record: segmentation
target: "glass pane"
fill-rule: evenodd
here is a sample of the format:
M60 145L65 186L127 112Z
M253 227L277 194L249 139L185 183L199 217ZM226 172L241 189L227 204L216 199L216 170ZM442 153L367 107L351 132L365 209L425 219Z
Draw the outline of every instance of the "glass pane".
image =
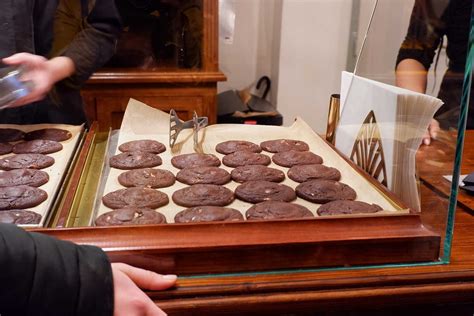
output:
M124 28L117 45L117 52L105 67L146 69L163 68L201 68L203 24L202 0L188 1L178 1L174 0L158 1L126 0L115 0L121 16Z
M465 82L465 96L462 100L465 73L467 57L472 1L401 1L379 0L380 1L360 1L361 22L371 23L366 38L359 37L358 47L363 47L355 67L356 78L347 85L348 92L343 99L340 129L353 132L358 128L349 126L361 126L361 118L354 113L364 116L362 109L372 113L370 127L378 131L384 151L388 180L387 187L413 211L420 212L425 224L443 237L446 247L440 257L448 261L455 205L457 190L451 191L450 175L457 174L455 168L460 167L455 154L460 157L464 131L459 126L462 106L467 106L471 82ZM460 202L471 209L473 204L466 198L466 192L460 191ZM466 115L468 130L474 128L474 115ZM422 94L419 94L394 88L396 86ZM374 84L362 78L387 85ZM426 95L439 98L440 102ZM360 129L368 128L366 123ZM361 95L361 88L366 92ZM463 172L469 172L465 167Z

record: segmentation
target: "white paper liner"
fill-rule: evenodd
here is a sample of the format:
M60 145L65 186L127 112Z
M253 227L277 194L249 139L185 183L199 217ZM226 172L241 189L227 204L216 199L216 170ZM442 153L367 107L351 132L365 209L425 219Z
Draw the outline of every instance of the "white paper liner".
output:
M230 140L246 140L259 144L263 141L282 138L302 140L308 143L311 151L321 156L326 166L337 168L342 173L341 182L348 184L357 191L357 200L380 205L385 211L376 214L402 214L408 211L401 210L379 191L366 179L357 172L299 117L290 127L231 124L221 124L208 126L204 131L200 132L200 142L204 153L214 154L222 160L223 156L215 151L215 147L218 143ZM171 158L176 155L195 152L193 145L192 130L183 130L180 134L172 153L169 144L169 115L135 100L131 99L125 113L118 140L118 145L133 140L150 139L158 141L166 145L166 151L160 155L163 161L162 165L155 168L170 170L175 176L180 170L171 165ZM175 215L186 207L176 205L172 200L172 195L175 191L188 186L177 181L172 187L157 189L169 195L170 203L156 210L165 215L168 223L173 223ZM103 195L124 188L118 181L118 176L126 170L110 168L110 172L107 178ZM233 203L227 206L239 210L245 217L245 213L253 204L236 199ZM293 202L305 206L317 217L316 211L320 205L298 198ZM112 210L100 203L97 212L97 217ZM300 184L286 177L283 183L293 188ZM232 181L224 186L234 192L239 183ZM272 162L270 167L282 170L286 174L289 169L276 165ZM221 168L230 172L234 169L221 164ZM271 157L273 155L264 151L263 153ZM116 148L116 154L121 153Z
M63 146L63 150L50 154L46 155L54 158L55 162L52 166L40 170L49 174L49 181L40 187L39 188L47 192L48 196L46 201L35 207L26 209L42 215L40 223L36 225L20 225L23 227L43 227L48 216L55 197L62 183L63 176L64 176L69 163L73 156L83 128L83 125L79 126L60 124L41 124L25 125L1 124L0 128L11 128L20 130L27 133L31 131L48 128L54 128L68 130L73 135L70 139L60 142ZM0 156L0 159L6 157L16 155L12 153L10 154ZM20 143L21 141L17 142L12 142L12 144Z

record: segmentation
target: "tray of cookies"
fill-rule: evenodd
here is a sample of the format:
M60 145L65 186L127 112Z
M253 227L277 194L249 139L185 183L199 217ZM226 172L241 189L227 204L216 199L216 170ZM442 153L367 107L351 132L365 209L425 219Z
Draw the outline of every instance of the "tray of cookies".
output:
M9 223L30 227L43 227L48 220L57 195L62 186L63 179L73 158L83 130L83 126L60 125L56 124L18 125L9 125L0 125L0 222Z
M325 216L354 216L407 214L407 209L360 173L307 125L302 119L298 119L289 127L230 125L207 126L199 135L199 147L196 153L191 131L184 131L173 148L169 147L167 124L170 118L168 114L139 103L132 102L127 109L116 147L110 150L104 177L105 185L97 204L96 215L92 222L96 225L118 225L226 221L263 220L310 218Z

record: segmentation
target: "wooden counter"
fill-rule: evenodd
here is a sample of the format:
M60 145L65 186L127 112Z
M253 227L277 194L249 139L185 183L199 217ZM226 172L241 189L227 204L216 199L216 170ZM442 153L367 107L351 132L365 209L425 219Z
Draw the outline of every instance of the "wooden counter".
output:
M170 315L313 315L321 311L326 315L338 314L346 315L345 311L351 311L350 315L382 314L380 309L384 309L383 315L407 315L409 311L421 315L473 315L474 306L462 304L474 303L474 217L464 209L458 208L456 220L451 260L451 264L408 267L374 268L365 268L342 271L270 272L266 273L219 276L179 278L176 289L162 292L153 292L148 294ZM446 135L431 146L422 148L418 156L421 181L427 176L439 176L451 173L452 159L448 151L452 149L453 136ZM436 222L447 210L447 199L430 183L423 182L421 187L423 215L429 225L437 226ZM474 133L467 133L462 171L474 171ZM441 304L456 304L442 307ZM470 199L467 195L462 198Z

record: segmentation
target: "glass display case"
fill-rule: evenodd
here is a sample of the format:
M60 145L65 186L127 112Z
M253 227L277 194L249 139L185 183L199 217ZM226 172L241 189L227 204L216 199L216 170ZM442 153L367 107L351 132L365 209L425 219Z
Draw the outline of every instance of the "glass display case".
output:
M385 300L422 295L473 292L474 260L463 253L470 245L473 182L467 176L474 171L473 155L472 68L474 45L471 1L330 1L228 1L222 0L158 1L116 0L125 27L117 45L117 53L104 68L95 73L82 92L93 124L86 133L74 129L74 143L69 142L68 155L55 154L64 169L54 177L56 189L48 195L49 212L39 224L27 227L65 240L101 247L111 259L162 273L180 274L181 287L173 292L147 294L179 313L191 307L209 315L231 310L236 301L243 303L258 294L268 312L272 303L319 302L331 291L331 304L380 296ZM250 91L251 99L272 103L285 118L284 126L217 124L217 93L235 89L238 102L248 103L239 92ZM140 169L147 181L159 174L172 177L164 184L127 184L128 169ZM204 171L180 166L177 158L192 154L212 163ZM262 75L272 81L272 90L262 99L251 88ZM451 264L456 214L463 222L456 263ZM218 184L198 182L215 173L223 175ZM222 21L217 7L225 3L231 21ZM179 223L182 211L192 208L199 214ZM128 142L145 140L133 154L126 149ZM161 222L140 222L145 213L159 217ZM175 146L169 138L183 127ZM186 180L185 172L200 174L198 179ZM218 25L226 25L225 37L219 38ZM109 201L111 196L122 203L119 208ZM148 205L150 196L159 196L159 201ZM127 166L145 158L146 165ZM123 211L123 205L144 209ZM255 302L238 308L250 308L262 302ZM125 167L116 160L125 156ZM242 181L237 171L247 176ZM22 127L28 133L33 127Z
M472 205L471 196L463 189L458 193L458 175L470 172L469 157L461 166L463 140L470 141L469 130L465 133L470 87L471 55L466 52L471 27L466 3L451 2L445 7L396 6L392 1L371 2L355 2L346 8L348 47L346 56L335 56L347 62L326 72L323 76L341 78L328 90L322 83L310 98L327 100L319 109L304 112L286 98L291 76L299 85L301 78L307 79L317 65L333 64L331 51L326 52L326 59L302 59L298 44L305 43L310 51L310 39L302 37L299 42L289 35L294 25L300 26L300 19L290 20L302 9L308 12L320 6L307 7L300 4L289 4L273 9L284 23L281 30L267 33L279 37L279 67L276 99L278 108L288 117L296 109L299 119L284 126L211 125L194 136L183 137L177 148L168 146L173 119L163 112L154 110L153 97L141 99L153 108L135 101L130 102L120 131L115 135L104 134L93 128L85 140L77 163L71 173L71 189L64 192L64 200L50 224L54 227L78 227L74 229L50 230L51 234L83 243L95 244L104 248L111 258L167 273L171 272L183 275L220 275L276 272L297 273L328 269L349 270L353 268L398 265L435 265L449 263L456 202L467 208ZM219 187L236 196L223 205L241 213L239 221L195 222L176 224L176 217L187 206L204 206L180 202L177 193L190 188L179 177L180 169L173 161L181 154L206 153L223 162L220 170L230 175L238 165L232 165L217 147L221 143L230 140L253 142L267 158L271 168L285 175L281 184L264 182L273 189L264 190L262 199L253 201L241 196L246 185L235 179ZM95 227L96 218L113 211L105 197L125 189L119 178L124 168L113 167L112 162L123 150L119 146L126 142L150 138L165 145L160 168L171 172L179 179L174 184L158 189L166 194L168 203L157 210L165 216L168 224L118 227ZM129 34L123 35L116 57L108 66L120 65L120 56L131 52L128 38L142 26L151 33L137 39L151 62L129 56L123 60L135 60L143 70L161 76L158 56L167 50L153 50L154 33L149 23L159 25L169 10L178 15L181 5L162 2L166 9L157 13L151 6L128 8L119 2ZM434 74L427 73L433 60L438 75L446 57L442 57L443 43L447 43L449 66L442 84L440 99L423 93L426 85L429 93ZM290 139L308 145L301 154L295 149L288 155L272 149L265 143L275 139ZM249 213L254 205L268 200L291 203L276 208L266 207L260 220L251 220ZM114 105L118 99L102 88L111 84L103 77L97 84L96 97ZM404 24L394 33L392 25L400 21L387 21L388 12L400 11ZM441 115L448 103L443 93L453 93L447 113L461 115L461 119L449 115L449 126ZM316 116L328 112L329 118L323 128L313 123ZM291 197L266 196L271 190L284 191L283 186ZM216 1L203 1L203 8L216 11ZM200 197L214 206L214 198L206 190ZM305 209L304 216L289 212L294 205ZM234 34L234 49L239 49L239 23ZM166 100L179 103L183 95L169 95ZM319 45L313 48L322 55L329 46ZM126 91L118 97L122 103L132 96ZM166 88L172 90L181 84L166 82ZM180 63L173 47L173 57L165 60ZM110 121L99 119L99 123L112 128ZM328 178L329 169L338 174L337 178ZM246 60L239 59L239 67L247 68ZM456 95L451 87L444 87L448 83L457 85ZM421 84L409 86L405 83L420 80ZM201 56L201 73L207 67ZM256 186L249 193L260 195ZM303 180L294 175L299 172L305 176ZM447 41L440 40L446 29ZM461 56L454 61L453 50ZM190 102L189 109L200 111ZM391 34L390 44L386 43L387 34ZM201 8L193 1L191 8ZM424 138L427 131L431 131L431 137ZM451 27L452 20L461 26ZM235 73L228 72L230 82ZM134 82L138 90L144 86ZM185 27L178 20L179 30ZM135 10L141 11L138 19Z

